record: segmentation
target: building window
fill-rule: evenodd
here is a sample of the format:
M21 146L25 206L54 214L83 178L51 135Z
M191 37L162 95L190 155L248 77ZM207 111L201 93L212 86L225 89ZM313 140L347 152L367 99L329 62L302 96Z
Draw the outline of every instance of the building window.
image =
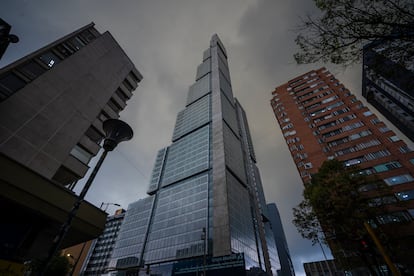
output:
M400 175L391 177L384 179L384 181L387 185L391 186L401 184L408 182L413 181L414 179L410 174L403 174L405 175Z
M406 201L406 200L410 200L414 199L414 190L410 190L406 191L403 191L395 193L395 194L399 200Z
M407 153L412 151L413 150L406 145L402 145L404 146L399 147L399 151L402 153Z
M376 207L387 204L391 204L397 202L397 198L394 196L384 196L386 197L382 197L374 198L369 200L368 205L371 207Z
M75 145L75 147L71 150L70 154L80 161L85 164L88 164L93 155L79 145Z
M50 51L47 52L42 54L39 58L43 63L49 67L53 67L53 66L61 61L62 60L55 55L55 54Z
M397 161L394 161L390 162L378 165L373 167L373 168L377 173L382 172L383 172L398 168L400 168L403 166Z
M379 130L382 134L383 133L390 131L390 129L389 128L385 126L386 127L380 127Z
M305 163L304 166L305 169L309 169L313 168L313 166L311 162L307 162L309 163Z
M93 126L91 126L85 133L86 135L89 139L99 145L103 138L103 134L102 134Z
M373 114L371 111L367 111L362 114L366 117L367 117Z
M387 150L380 150L380 151L369 153L364 156L366 160L372 160L387 156L391 155L389 154L391 153Z
M410 214L408 212L400 211L401 212L396 212L388 214L384 214L379 216L377 216L377 219L378 223L383 224L395 223L404 222L408 222L412 220L412 218Z
M388 138L391 142L395 142L400 141L400 138L398 136L394 135L395 136L392 136Z
M380 123L381 121L380 122L379 118L373 118L375 119L371 119L370 122L375 125L376 124Z
M350 140L354 140L358 139L362 137L368 136L368 135L372 134L370 130L365 130L363 131L362 131L358 133L350 135L349 138Z
M42 74L47 70L44 68L39 64L33 60L25 64L20 67L19 70L22 73L30 79L32 80L36 78Z
M108 102L107 104L114 112L118 114L122 109L119 105L112 97Z
M13 94L15 92L22 88L26 85L26 82L15 74L11 72L0 77L0 100L2 100Z
M363 157L359 157L357 158L351 159L344 162L344 165L347 167L355 165L357 165L363 162Z

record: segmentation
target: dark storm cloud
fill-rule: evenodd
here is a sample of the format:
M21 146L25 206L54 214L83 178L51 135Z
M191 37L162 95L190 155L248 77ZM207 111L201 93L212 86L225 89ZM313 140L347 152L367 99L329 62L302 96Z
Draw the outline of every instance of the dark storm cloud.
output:
M275 87L300 74L320 66L297 66L292 57L296 47L294 43L295 29L299 23L299 17L314 12L313 1L305 0L282 1L278 0L215 0L203 1L185 0L119 1L99 0L57 1L53 0L27 1L3 0L0 4L0 16L12 25L12 31L21 37L18 44L10 46L0 65L4 65L49 43L93 21L101 32L109 30L134 63L144 77L125 111L121 113L121 118L133 127L135 134L133 140L122 144L108 156L86 199L98 205L103 201L120 203L125 209L128 204L144 196L158 149L169 145L177 113L184 108L188 87L193 84L197 65L202 61L202 52L209 47L211 34L218 33L227 49L234 94L246 110L252 134L268 202L276 202L281 214L295 266L298 275L303 274L302 262L322 259L321 251L300 238L292 223L292 208L301 201L302 184L273 114L270 105L271 92ZM359 86L359 71L353 72L329 67L348 86Z

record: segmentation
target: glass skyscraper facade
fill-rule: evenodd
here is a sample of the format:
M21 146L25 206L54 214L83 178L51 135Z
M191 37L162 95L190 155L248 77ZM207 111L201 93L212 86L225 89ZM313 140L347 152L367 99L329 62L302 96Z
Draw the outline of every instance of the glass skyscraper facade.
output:
M146 265L153 268L162 263L172 263L184 259L226 256L236 253L243 253L246 269L259 268L268 273L275 272L280 267L273 235L266 225L268 224L265 199L247 122L246 115L241 105L233 96L226 51L218 36L214 35L211 39L210 46L203 54L203 60L197 69L195 84L190 86L185 109L178 113L171 145L159 151L156 158L148 191L149 197L130 204L114 250L110 266L114 270L120 271Z

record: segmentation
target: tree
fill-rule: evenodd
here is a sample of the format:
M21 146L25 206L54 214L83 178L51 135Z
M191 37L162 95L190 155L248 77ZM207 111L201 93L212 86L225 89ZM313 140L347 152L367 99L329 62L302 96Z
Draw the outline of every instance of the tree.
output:
M384 55L391 54L399 59L397 63L403 63L414 56L413 46L414 42L414 4L412 0L314 0L317 7L321 12L321 16L317 18L309 16L304 20L295 41L301 50L293 56L298 64L312 63L322 61L346 66L361 61L363 46L371 42L380 41L387 45Z
M44 274L46 276L66 276L69 272L70 271L72 266L71 266L70 262L66 256L59 255L55 255L52 259L50 264L47 270ZM29 270L33 273L29 275L36 275L41 272L44 267L45 263L45 259L34 259L29 265Z
M366 239L367 233L364 223L373 219L380 212L381 207L388 199L390 194L393 196L388 187L381 181L374 177L368 177L359 173L360 169L357 167L344 167L343 163L337 160L329 160L324 162L316 174L312 175L311 182L305 185L304 194L304 199L294 210L294 223L302 237L309 239L315 244L320 241L328 243L336 259L342 260L342 264L346 269L363 265L360 260L360 256L365 252L361 252L361 240ZM361 192L362 188L368 185L375 185L376 189L367 193Z

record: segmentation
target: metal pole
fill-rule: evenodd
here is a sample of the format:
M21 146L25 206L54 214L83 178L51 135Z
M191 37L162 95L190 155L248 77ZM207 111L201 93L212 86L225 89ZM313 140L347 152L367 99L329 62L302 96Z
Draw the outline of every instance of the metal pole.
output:
M367 222L364 222L364 225L368 233L371 237L380 253L383 256L384 260L390 269L393 275L395 276L399 276L401 275L399 271L392 261L386 252L384 248L371 227Z
M55 256L59 249L63 240L67 234L73 220L80 206L83 201L85 196L91 185L106 156L108 152L105 149L100 158L83 188L80 194L77 198L71 210L68 215L66 222L62 225L59 233L54 240L48 256L45 262L45 264L40 274L41 276L45 275L48 268L53 257Z

